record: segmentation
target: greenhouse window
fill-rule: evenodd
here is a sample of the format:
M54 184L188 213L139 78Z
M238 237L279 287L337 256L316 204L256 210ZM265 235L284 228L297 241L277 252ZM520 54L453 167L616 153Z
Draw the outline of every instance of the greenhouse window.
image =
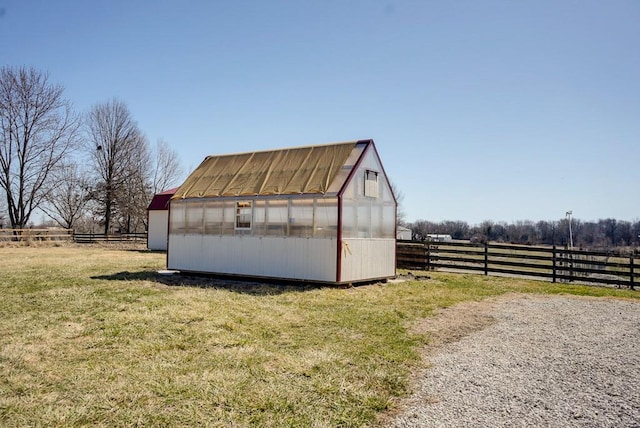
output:
M236 220L235 229L251 229L252 213L252 201L237 201L236 204Z
M368 197L377 198L378 196L378 172L370 170L365 170L365 177L364 196Z

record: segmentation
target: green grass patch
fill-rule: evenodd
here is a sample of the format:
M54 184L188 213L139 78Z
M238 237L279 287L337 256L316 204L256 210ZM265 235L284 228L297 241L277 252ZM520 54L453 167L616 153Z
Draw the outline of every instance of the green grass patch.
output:
M0 315L0 426L331 426L362 426L375 424L377 415L391 407L394 399L406 393L410 371L420 364L419 349L427 339L411 332L411 325L439 308L509 292L557 293L638 298L636 292L493 277L434 273L431 280L345 288L226 283L205 277L185 279L159 276L155 271L164 268L165 254L89 247L0 248Z

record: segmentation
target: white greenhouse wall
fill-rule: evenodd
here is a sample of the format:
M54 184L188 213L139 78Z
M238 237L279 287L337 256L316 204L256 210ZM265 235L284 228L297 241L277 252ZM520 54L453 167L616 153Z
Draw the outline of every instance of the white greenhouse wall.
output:
M148 224L147 247L151 250L167 250L168 220L168 210L151 210L147 213L149 214Z
M371 279L387 278L395 276L396 252L396 243L395 239L344 239L342 244L341 265L341 275L340 282L353 282Z
M365 153L361 163L353 175L342 196L342 237L346 239L354 238L395 239L396 215L396 205L381 164L373 149ZM365 196L365 171L373 171L378 173L378 197Z
M329 239L288 237L207 235L185 234L172 234L169 241L168 264L169 269L199 272L303 280L325 282L335 282L336 278L337 239Z

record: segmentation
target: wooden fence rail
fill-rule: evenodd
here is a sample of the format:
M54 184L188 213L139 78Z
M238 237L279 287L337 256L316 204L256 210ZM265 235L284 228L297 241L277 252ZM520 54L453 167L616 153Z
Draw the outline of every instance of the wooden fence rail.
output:
M147 238L147 233L130 233L112 234L90 233L73 233L73 240L77 243L95 243L118 242L145 242Z
M55 228L51 228L49 229L0 229L0 241L40 241L63 240L71 240L73 231L71 229Z
M540 278L553 281L567 281L624 286L634 290L639 278L637 268L640 264L640 258L634 255L623 256L605 252L574 250L555 247L536 247L521 245L491 244L475 244L458 242L436 243L428 243L405 241L397 241L397 264L399 268L432 270L438 269L460 271L472 271L481 272L487 275L491 273Z
M87 233L76 233L71 229L51 228L49 229L0 229L0 241L35 241L72 240L78 243L115 242L146 242L147 237L147 233L127 233L115 234Z

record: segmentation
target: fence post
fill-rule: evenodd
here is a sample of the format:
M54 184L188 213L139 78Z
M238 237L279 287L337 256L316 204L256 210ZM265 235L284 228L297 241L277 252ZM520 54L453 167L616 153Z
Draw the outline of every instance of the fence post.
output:
M574 260L573 247L571 247L568 251L569 269L570 281L572 282L574 279Z
M630 275L629 273L630 279L630 283L629 285L631 290L634 290L634 259L633 254L630 258Z
M430 272L431 268L430 246L428 242L425 242L424 245L426 261L426 270Z
M484 274L487 275L488 275L488 242L485 242L484 251Z
M557 246L553 245L552 250L552 282L556 284L557 278L556 279L557 272L557 260L556 247Z

